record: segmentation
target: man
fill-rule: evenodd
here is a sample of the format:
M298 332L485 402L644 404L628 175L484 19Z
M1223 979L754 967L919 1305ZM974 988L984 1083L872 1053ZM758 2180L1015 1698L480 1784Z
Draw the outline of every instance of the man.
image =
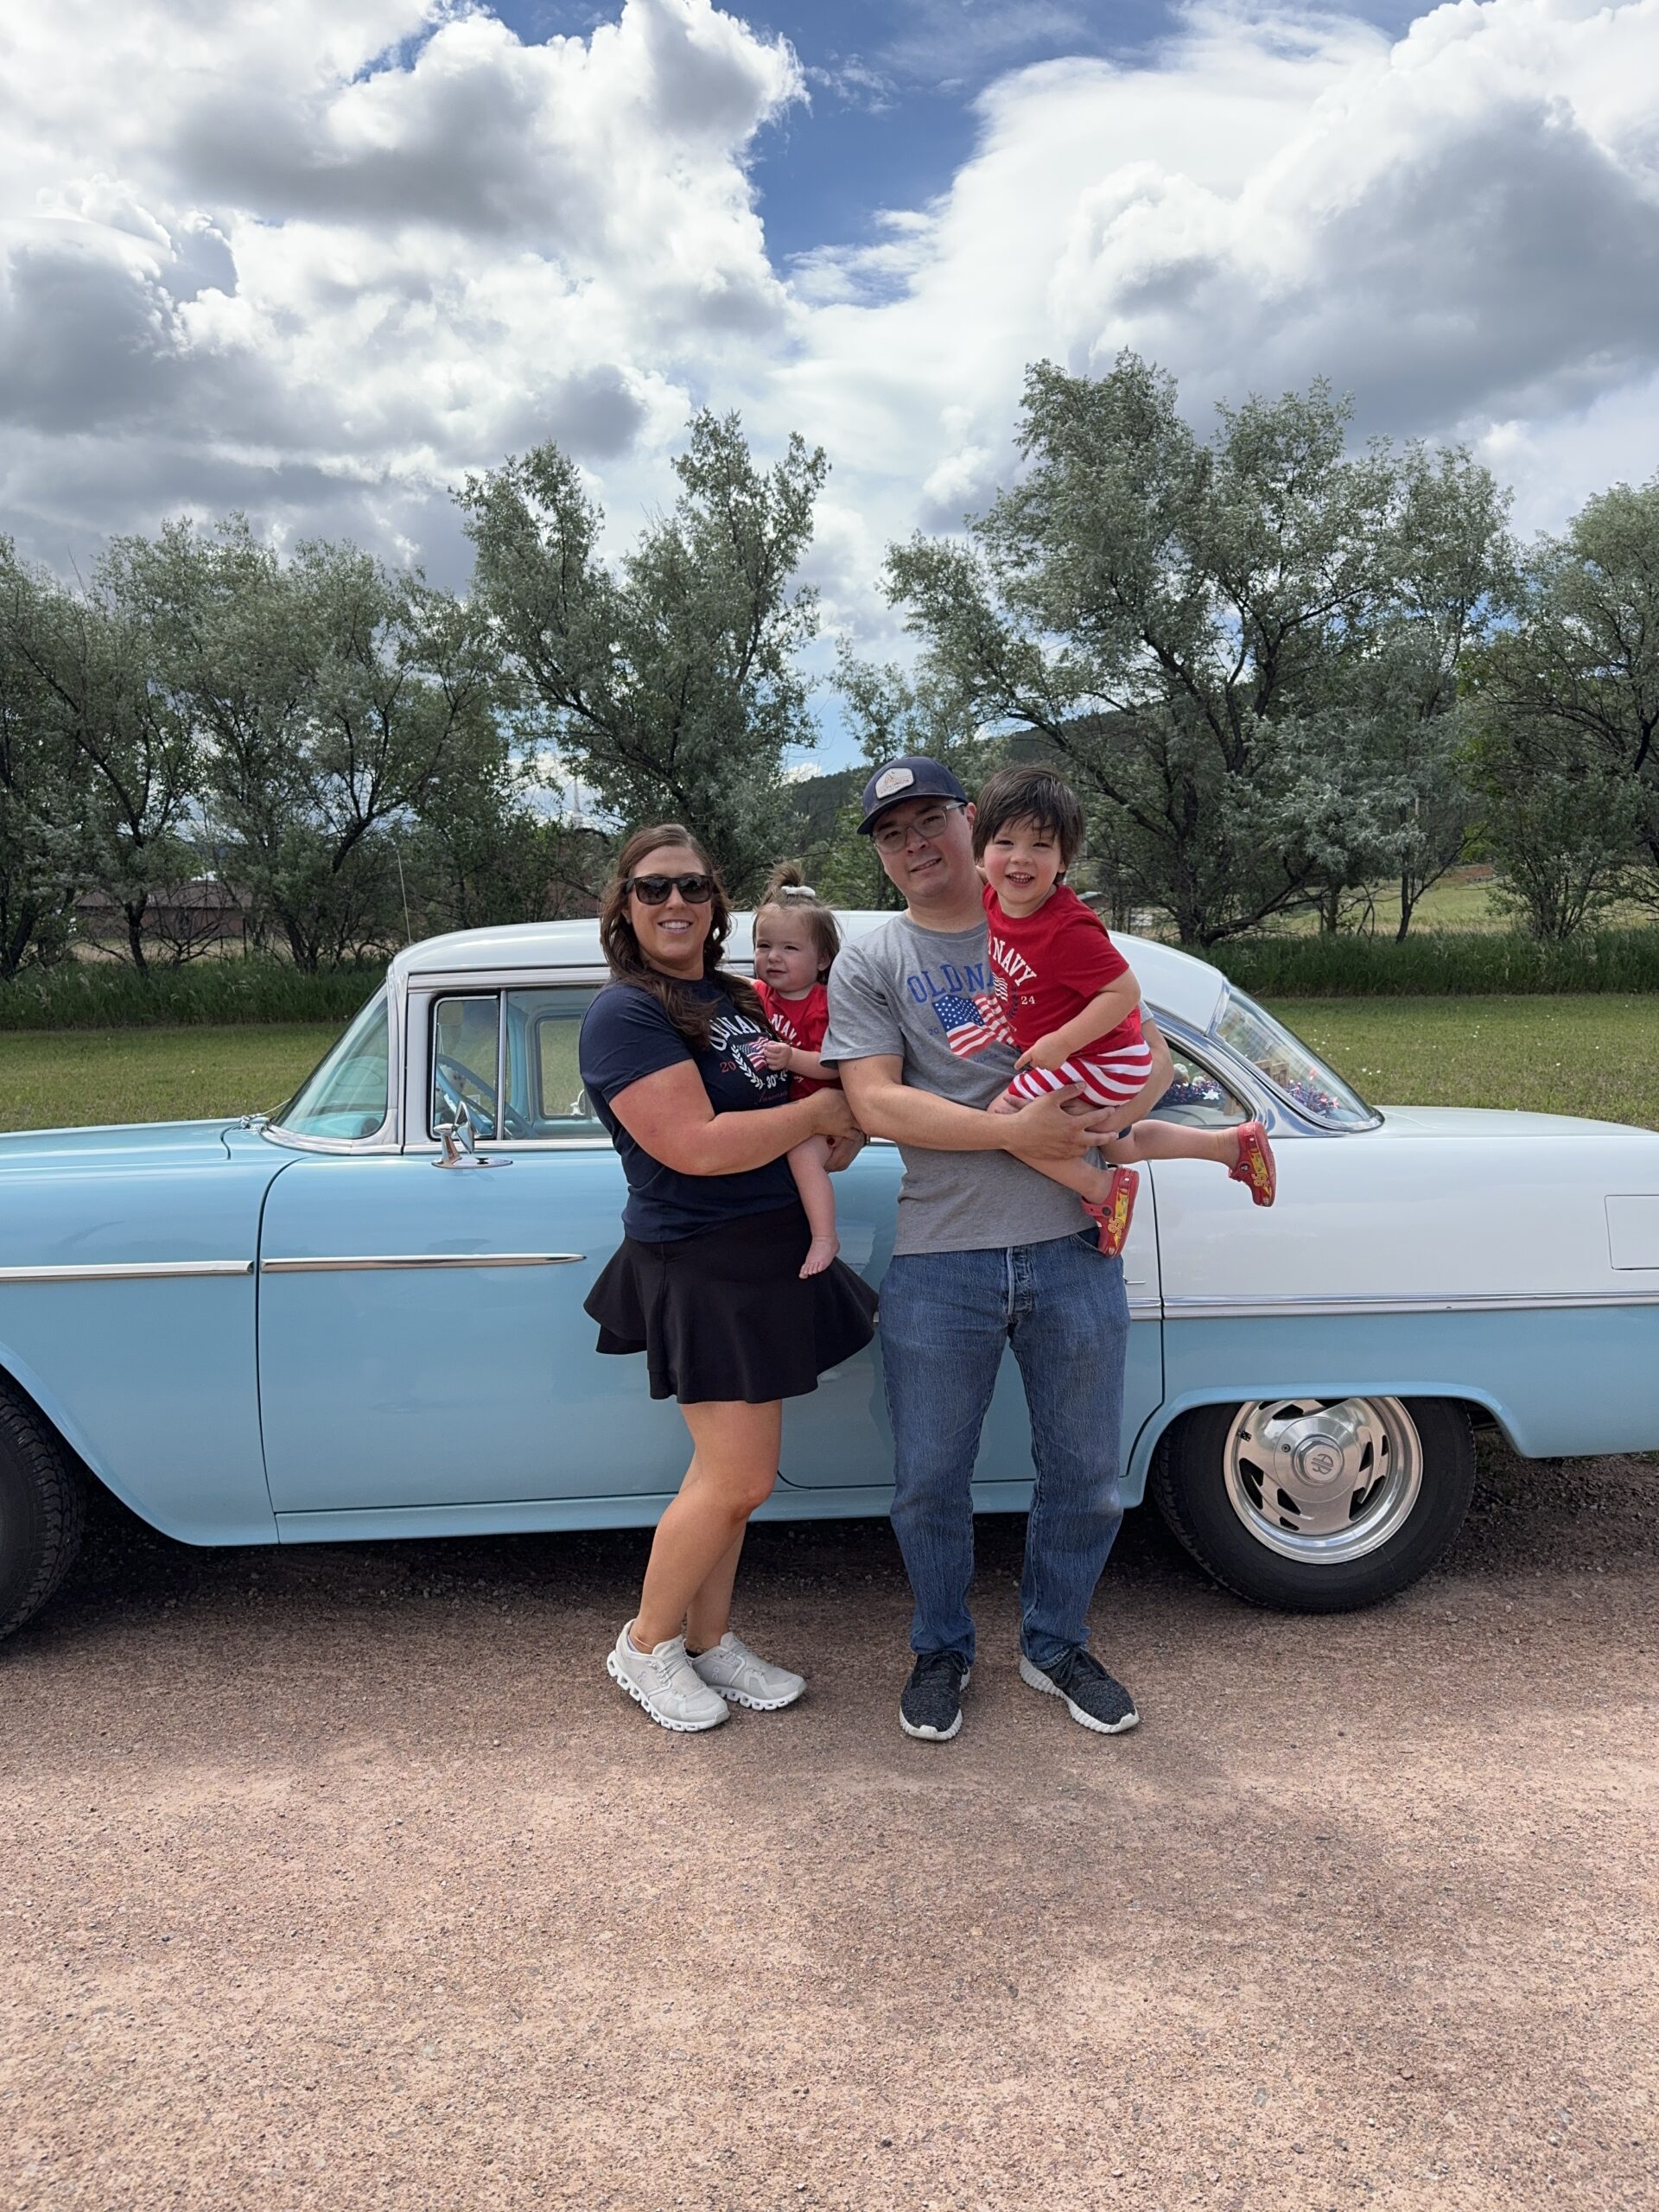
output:
M830 1027L820 1057L836 1065L850 1105L865 1131L896 1141L905 1160L893 1258L882 1283L879 1334L895 1448L893 1523L914 1594L913 1669L900 1700L900 1724L911 1737L943 1742L957 1736L975 1649L968 1595L973 1573L972 1470L1004 1346L1013 1345L1030 1410L1036 1478L1021 1585L1020 1677L1034 1689L1064 1698L1074 1719L1097 1732L1119 1733L1139 1720L1132 1696L1088 1650L1088 1607L1121 1522L1118 1460L1128 1317L1120 1260L1103 1256L1077 1197L1037 1169L1079 1159L1090 1147L1091 1122L1073 1089L1004 1116L985 1110L1007 1085L1015 1055L1000 1043L963 1058L946 1035L971 1018L973 993L988 991L988 934L972 842L973 809L959 780L938 761L911 755L880 768L865 786L861 823L906 910L842 952L830 975ZM1167 1047L1149 1025L1156 1065L1168 1071Z

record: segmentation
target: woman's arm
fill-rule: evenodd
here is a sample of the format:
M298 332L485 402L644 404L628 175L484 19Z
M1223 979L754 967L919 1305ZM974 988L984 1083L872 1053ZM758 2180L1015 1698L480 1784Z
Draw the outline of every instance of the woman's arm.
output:
M642 1077L616 1092L608 1101L612 1112L647 1154L674 1172L696 1175L729 1175L767 1165L810 1136L846 1137L855 1134L856 1127L842 1091L826 1089L806 1099L767 1109L715 1113L695 1063L686 1059Z

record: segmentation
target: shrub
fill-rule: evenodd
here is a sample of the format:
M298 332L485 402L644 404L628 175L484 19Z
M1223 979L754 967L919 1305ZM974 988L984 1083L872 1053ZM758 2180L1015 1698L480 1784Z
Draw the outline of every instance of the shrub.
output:
M1217 946L1207 956L1242 989L1255 996L1367 997L1597 992L1659 991L1659 928L1581 931L1563 943L1549 943L1517 932L1422 931L1401 943L1379 938L1320 935L1242 938Z
M356 1011L385 976L385 963L365 963L308 974L284 960L256 957L207 959L144 976L124 962L66 962L48 969L29 969L0 986L0 1030L86 1029L149 1026L343 1021Z

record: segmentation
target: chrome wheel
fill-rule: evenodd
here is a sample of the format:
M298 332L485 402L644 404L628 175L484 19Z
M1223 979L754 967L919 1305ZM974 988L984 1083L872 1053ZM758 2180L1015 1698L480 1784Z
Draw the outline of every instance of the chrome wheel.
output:
M1333 1565L1355 1560L1386 1543L1410 1516L1422 1485L1423 1452L1416 1427L1404 1404L1397 1399L1350 1398L1329 1403L1310 1399L1249 1403L1241 1408L1230 1425L1224 1449L1224 1481L1231 1509L1257 1542L1286 1558L1308 1564Z

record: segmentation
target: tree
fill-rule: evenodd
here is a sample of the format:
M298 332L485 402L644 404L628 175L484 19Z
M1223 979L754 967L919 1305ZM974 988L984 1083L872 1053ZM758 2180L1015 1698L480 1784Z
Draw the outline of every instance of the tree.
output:
M82 879L106 894L118 916L127 952L141 972L147 967L146 919L155 894L194 874L199 760L193 728L156 675L149 630L131 605L124 550L118 544L99 563L88 589L73 589L41 570L24 569L7 550L0 557L0 653L30 673L44 712L85 767Z
M1659 476L1636 490L1622 484L1588 501L1561 537L1541 537L1522 563L1507 626L1495 636L1480 671L1483 773L1490 804L1498 811L1501 863L1517 888L1549 868L1548 853L1531 854L1516 840L1563 835L1578 855L1574 881L1593 875L1600 894L1611 895L1613 874L1627 861L1619 887L1649 906L1659 906ZM1541 776L1554 797L1529 798L1527 785ZM1575 893L1558 911L1570 915L1579 903Z
M205 811L226 867L278 929L297 965L308 970L402 936L401 897L391 833L407 830L439 791L499 773L508 746L499 650L483 615L413 575L397 575L352 545L306 543L285 563L236 517L211 537L175 523L156 541L129 540L120 550L157 643L158 667L203 744Z
M927 665L969 702L978 725L1037 734L1067 762L1105 834L1116 901L1163 907L1184 942L1206 947L1375 874L1398 823L1398 798L1379 778L1367 672L1382 654L1385 617L1402 620L1394 572L1410 470L1377 443L1352 456L1344 448L1350 409L1319 382L1304 394L1223 408L1212 438L1200 442L1179 416L1173 379L1126 353L1104 378L1071 378L1050 363L1029 371L1018 442L1025 472L960 542L916 540L889 556L889 590L925 644Z
M736 415L720 419L706 410L692 418L688 448L673 463L682 490L671 513L652 523L613 574L598 550L603 516L584 491L575 463L550 442L467 483L461 497L476 556L474 589L544 712L548 735L609 812L630 824L671 817L684 823L715 854L734 895L751 893L788 841L783 771L785 752L817 743L795 656L817 631L817 594L792 582L811 536L815 503L827 472L823 454L791 435L785 458L766 472L754 466Z
M48 963L64 956L73 934L74 899L85 863L84 772L42 681L29 662L0 644L0 981L10 981L28 963ZM29 578L14 559L10 543L0 540L0 618L5 636L30 615L17 601L29 591Z

